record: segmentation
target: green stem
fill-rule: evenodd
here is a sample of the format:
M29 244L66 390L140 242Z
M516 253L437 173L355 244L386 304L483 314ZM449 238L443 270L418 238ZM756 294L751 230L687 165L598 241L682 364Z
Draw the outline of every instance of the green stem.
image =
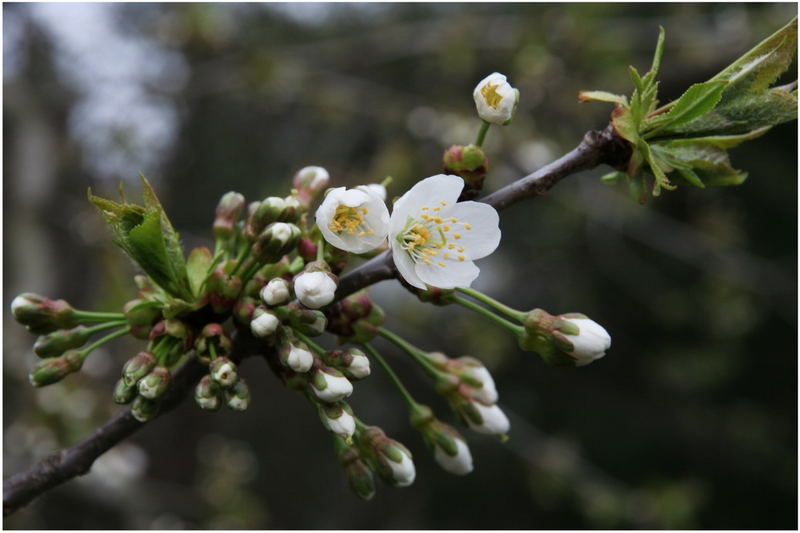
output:
M482 121L481 127L479 131L478 135L474 144L479 147L483 145L486 135L491 125L488 121Z
M124 313L102 312L95 312L74 310L75 317L84 322L100 322L117 321L125 318Z
M413 408L417 403L402 383L399 378L390 366L380 354L368 343L364 343L362 346L374 360L378 362L403 397L410 408Z
M316 260L320 262L324 261L324 247L325 241L321 237L317 243L317 247Z
M322 347L312 340L307 336L300 332L295 330L294 332L299 339L306 344L319 355L324 355L327 351Z
M95 325L90 327L86 329L86 333L93 334L97 332L101 331L115 327L127 325L127 321L123 320L108 322Z
M425 356L421 354L421 351L398 336L382 327L378 327L379 334L396 345L411 356L428 374L435 379L443 374L429 362Z
M92 344L81 350L81 357L83 360L93 351L99 347L117 338L125 335L130 332L130 326L126 326L126 327L111 333L103 337Z
M242 287L244 290L244 287L249 281L258 271L262 267L257 262L253 261L251 265L247 268L245 272L242 276Z
M236 273L243 264L246 257L249 253L253 246L254 242L249 242L242 250L240 254L238 255L236 260L236 264L233 269L229 275L229 278L236 274Z
M453 301L458 304L474 311L484 316L499 325L509 330L516 335L523 334L525 330L522 326L517 325L474 303L458 296L454 296Z
M502 313L523 323L526 314L510 307L476 290L469 288L456 288L456 290L474 298Z
M208 344L209 351L211 355L212 359L212 361L216 359L217 355L216 348L213 341L209 341Z

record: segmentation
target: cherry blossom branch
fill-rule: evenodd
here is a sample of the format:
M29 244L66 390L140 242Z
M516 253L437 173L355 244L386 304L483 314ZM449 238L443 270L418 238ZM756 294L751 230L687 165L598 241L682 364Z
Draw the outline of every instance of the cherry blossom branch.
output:
M43 493L75 477L86 474L98 457L145 425L137 421L127 408L78 443L52 454L24 472L12 476L4 481L4 516L8 516L26 505ZM604 164L616 167L623 165L631 155L629 145L617 136L610 127L603 130L588 132L578 146L557 160L481 199L499 210L525 199L544 195L557 183L566 176ZM397 276L388 250L341 277L336 296L337 300L376 283ZM162 414L178 406L208 369L192 357L174 373L172 382L161 408ZM234 352L237 360L264 350L264 344L259 342L246 331L236 331Z

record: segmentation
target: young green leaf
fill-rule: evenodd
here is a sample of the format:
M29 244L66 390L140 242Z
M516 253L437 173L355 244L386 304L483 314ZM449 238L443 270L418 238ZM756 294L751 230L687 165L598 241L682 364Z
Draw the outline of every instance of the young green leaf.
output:
M603 91L581 91L579 94L579 102L582 103L589 101L599 101L620 104L618 105L628 106L627 97L623 95L618 95Z
M209 274L213 258L210 250L204 247L194 249L190 252L187 263L187 271L190 287L194 296L199 297L201 288Z
M711 111L721 99L722 93L728 82L724 81L711 81L692 85L672 106L668 112L657 116L647 121L652 128L645 137L651 136L661 128L679 126ZM644 128L648 128L647 122Z

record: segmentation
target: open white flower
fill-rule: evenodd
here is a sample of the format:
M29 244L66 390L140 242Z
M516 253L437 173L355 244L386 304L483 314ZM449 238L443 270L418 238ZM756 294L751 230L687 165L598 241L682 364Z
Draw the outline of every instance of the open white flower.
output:
M576 335L564 334L573 345L573 350L568 354L576 359L576 366L583 366L588 364L597 359L601 358L605 355L605 351L609 349L611 344L611 338L608 332L600 325L596 322L588 318L569 318L570 322L579 328L579 333Z
M504 412L495 404L487 405L477 401L473 401L472 404L476 409L482 420L479 424L467 417L465 417L470 429L479 433L501 435L506 434L510 428L510 423Z
M480 271L473 261L488 255L496 249L500 241L499 216L496 210L488 204L471 201L456 203L465 184L459 176L439 174L420 181L409 190L395 203L389 226L389 235L393 258L399 272L408 283L420 289L426 289L425 284L445 289L470 286Z
M513 116L519 99L519 91L511 87L505 75L495 72L480 81L475 88L473 94L478 114L486 122L503 125L509 123Z
M356 187L359 190L361 190L379 198L383 201L387 200L386 199L387 193L385 186L381 184L374 183L372 184L364 185Z
M330 190L316 213L316 222L327 242L342 250L355 253L364 253L380 246L388 234L389 212L383 200L366 189L348 189L341 187Z
M453 474L460 475L465 475L469 473L473 470L473 460L469 448L464 440L457 438L453 438L456 444L457 450L456 454L451 456L443 449L437 445L434 450L434 458L439 465L445 470Z
M318 271L316 272L303 272L296 277L293 284L294 293L300 302L309 309L318 309L332 302L334 298L337 285L335 281L325 272Z

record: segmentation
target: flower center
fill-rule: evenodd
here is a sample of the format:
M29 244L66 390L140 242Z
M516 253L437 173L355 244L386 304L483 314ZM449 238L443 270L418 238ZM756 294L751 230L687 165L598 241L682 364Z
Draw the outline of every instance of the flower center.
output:
M466 222L461 222L455 217L440 217L441 207L433 207L423 206L417 218L409 216L404 229L397 235L397 240L414 262L429 265L435 264L441 267L447 267L447 261L465 261L465 246L456 243L462 235L452 229L462 227L467 230L472 230L472 225ZM447 203L442 201L440 205L446 207Z
M487 82L481 89L481 94L488 105L494 109L497 109L503 97L496 92L500 84L493 85Z
M374 234L374 230L367 227L364 219L364 215L368 214L368 208L350 207L343 205L339 205L328 227L332 231L338 233L346 232L348 234L357 234L358 237Z

